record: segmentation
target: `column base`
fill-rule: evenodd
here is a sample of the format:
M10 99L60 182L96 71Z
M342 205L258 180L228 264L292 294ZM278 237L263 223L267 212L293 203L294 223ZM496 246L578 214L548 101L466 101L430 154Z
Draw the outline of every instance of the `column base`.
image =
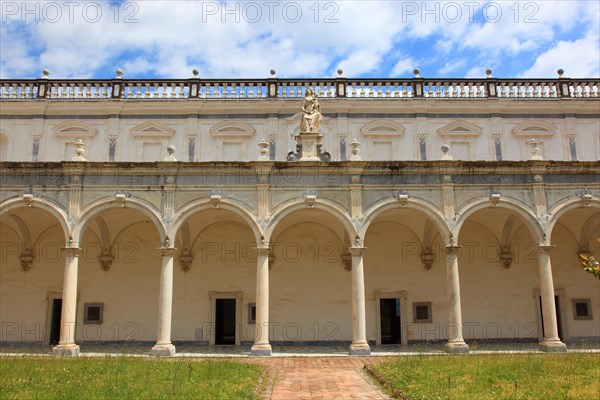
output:
M469 346L463 341L450 341L445 344L444 349L446 353L460 354L463 353L469 353Z
M172 356L175 354L176 350L175 346L172 344L163 345L155 344L157 345L153 346L150 352L150 355L160 357Z
M52 355L54 356L61 357L78 356L80 353L80 349L79 345L74 344L60 345L60 344L52 348Z
M371 349L367 342L363 342L365 343L352 344L350 345L349 350L349 355L356 356L366 356L371 355Z
M539 350L546 352L556 353L560 353L567 352L567 347L564 343L559 340L555 340L549 341L542 340L539 344Z
M251 349L251 355L254 356L271 356L272 354L272 349L271 345L268 343L266 344L254 344Z

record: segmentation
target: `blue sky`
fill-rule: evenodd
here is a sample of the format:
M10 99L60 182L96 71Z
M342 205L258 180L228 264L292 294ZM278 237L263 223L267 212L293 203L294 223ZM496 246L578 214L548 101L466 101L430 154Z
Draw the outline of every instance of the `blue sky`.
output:
M44 68L50 69L50 78L113 78L118 67L124 69L124 78L190 78L194 68L199 69L201 78L265 78L273 67L279 77L334 77L337 69L342 68L346 77L413 77L413 68L418 67L423 77L485 77L485 69L491 68L495 77L526 77L555 78L557 68L563 68L566 76L575 78L600 77L600 5L595 0L563 1L485 1L481 0L435 1L289 1L285 0L193 1L121 1L109 2L97 0L15 1L0 0L0 78L38 78Z

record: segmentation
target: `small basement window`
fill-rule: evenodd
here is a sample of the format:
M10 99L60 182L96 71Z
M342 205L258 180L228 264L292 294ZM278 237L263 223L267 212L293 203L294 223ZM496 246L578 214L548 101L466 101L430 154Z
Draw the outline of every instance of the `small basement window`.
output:
M573 299L573 314L575 320L592 320L591 305L591 301L588 299Z
M431 302L420 302L418 303L413 303L413 322L432 322L432 315Z
M104 307L103 303L86 303L84 306L84 324L103 324L103 307Z
M256 322L256 304L254 303L249 303L248 306L248 323L251 324L252 324Z

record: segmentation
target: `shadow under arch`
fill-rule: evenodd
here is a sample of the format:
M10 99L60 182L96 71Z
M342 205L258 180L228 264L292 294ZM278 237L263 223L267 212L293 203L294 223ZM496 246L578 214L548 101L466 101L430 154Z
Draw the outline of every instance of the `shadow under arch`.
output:
M359 230L360 237L364 237L367 233L368 229L376 218L385 212L390 210L399 209L417 210L430 219L438 230L445 244L450 242L451 232L441 213L433 205L425 204L422 200L418 201L414 199L409 198L406 203L406 205L401 205L397 199L386 199L375 204L365 212L366 217Z
M286 202L280 205L273 211L272 216L264 231L264 240L269 243L272 235L280 223L289 215L297 211L314 209L322 211L330 215L342 224L350 240L353 240L358 234L348 214L344 212L341 206L331 201L322 199L317 199L312 207L309 207L304 199L295 199Z
M548 211L551 216L547 226L547 230L548 238L551 238L554 228L559 220L566 214L571 211L575 209L586 208L592 208L599 209L600 212L600 198L594 198L589 201L588 206L584 205L580 197L576 197L560 203L555 206Z
M150 219L154 223L160 238L161 243L168 237L166 229L162 221L161 215L151 204L143 200L135 198L129 198L124 203L117 201L112 198L102 198L88 205L82 210L80 218L73 228L73 240L78 243L82 240L81 236L90 222L102 211L114 208L134 209L139 211Z
M211 200L207 199L202 201L189 203L180 209L174 221L168 231L171 238L175 238L177 234L185 222L194 215L201 212L209 211L213 211L216 209ZM242 205L228 199L219 200L218 209L225 210L231 212L241 218L247 225L253 233L258 244L263 236L262 231L251 212Z
M488 208L500 207L514 212L523 219L532 237L537 240L539 244L543 244L548 241L543 228L531 210L526 207L525 205L513 200L501 199L498 201L497 205L492 205L488 198L480 198L472 201L463 206L457 213L459 217L454 224L452 228L452 233L454 238L458 242L460 231L462 226L469 217L478 211Z
M33 197L31 200L30 206L24 202L23 198L19 197L12 197L0 204L0 218L9 212L9 211L20 208L26 208L33 207L42 209L46 211L56 218L64 234L65 244L69 242L69 240L72 236L72 231L69 223L68 222L68 216L66 211L58 204L45 198Z

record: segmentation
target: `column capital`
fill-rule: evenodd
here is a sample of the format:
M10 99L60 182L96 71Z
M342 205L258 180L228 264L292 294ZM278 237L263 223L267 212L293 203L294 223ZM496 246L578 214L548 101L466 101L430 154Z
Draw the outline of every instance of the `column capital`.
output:
M462 246L460 246L455 243L453 243L446 245L445 248L446 253L451 254L456 254L458 251Z
M158 249L163 257L169 256L173 256L177 250L176 248L172 247L160 247Z
M538 252L541 253L549 252L550 251L556 247L556 245L539 245L538 248Z
M264 243L257 245L256 249L257 253L257 256L269 256L270 254L271 248L270 248L267 243L266 246Z
M349 252L354 256L362 256L364 252L367 248L365 247L361 247L353 246L348 248Z
M81 254L82 250L82 248L81 248L76 244L69 243L64 247L61 248L61 250L65 251L69 254L71 255L78 256Z

